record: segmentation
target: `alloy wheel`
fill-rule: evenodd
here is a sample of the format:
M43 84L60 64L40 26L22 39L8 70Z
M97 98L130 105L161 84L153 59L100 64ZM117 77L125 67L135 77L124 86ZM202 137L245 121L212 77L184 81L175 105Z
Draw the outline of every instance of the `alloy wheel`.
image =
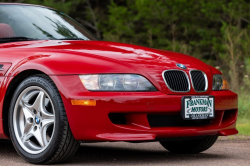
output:
M16 138L21 147L27 152L31 154L37 154L43 152L47 148L51 141L53 137L55 125L56 120L54 107L51 99L45 90L37 86L32 86L23 90L19 96L15 104L13 116L13 123L15 135Z

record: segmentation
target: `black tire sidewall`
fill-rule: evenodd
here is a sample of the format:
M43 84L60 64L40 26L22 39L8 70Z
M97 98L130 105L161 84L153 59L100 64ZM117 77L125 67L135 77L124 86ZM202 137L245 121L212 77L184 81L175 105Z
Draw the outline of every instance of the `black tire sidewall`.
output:
M10 136L14 146L19 155L29 162L38 164L39 163L44 163L48 161L53 156L56 151L61 138L60 133L62 126L62 118L64 111L60 105L59 103L61 99L58 94L59 93L56 88L54 84L53 85L49 79L49 78L38 76L33 76L26 79L19 85L14 94L11 103L9 113L9 124ZM40 153L34 155L27 152L22 148L16 138L14 130L13 121L13 116L15 104L21 92L31 86L37 86L45 90L50 97L53 103L54 107L56 120L54 128L54 134L52 139L47 149Z
M200 139L193 139L178 141L160 141L160 143L164 148L173 153L182 154L193 154L202 152L210 148L216 141L218 137L219 136L213 135L207 135L209 136L204 136L204 138Z

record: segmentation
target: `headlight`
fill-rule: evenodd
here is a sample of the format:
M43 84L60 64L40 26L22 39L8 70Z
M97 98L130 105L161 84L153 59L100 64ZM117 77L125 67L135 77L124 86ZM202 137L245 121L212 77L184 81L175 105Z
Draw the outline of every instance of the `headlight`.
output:
M213 90L229 90L229 85L226 79L222 77L224 76L221 75L214 75L213 78Z
M134 74L96 74L92 75L81 75L79 76L85 88L91 91L157 91L157 90L147 79L142 76Z

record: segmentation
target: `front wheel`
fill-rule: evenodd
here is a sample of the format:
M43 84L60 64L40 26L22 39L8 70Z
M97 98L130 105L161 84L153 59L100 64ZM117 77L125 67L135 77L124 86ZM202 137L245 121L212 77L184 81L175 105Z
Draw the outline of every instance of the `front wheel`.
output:
M204 138L198 139L185 140L175 141L163 141L159 143L164 147L164 148L173 153L183 154L187 154L198 153L202 152L210 148L216 141L218 137L219 136L205 136Z
M77 150L79 146L79 142L75 140L71 132L67 119L66 113L59 93L55 85L51 79L44 75L35 75L26 79L20 84L15 92L10 106L9 117L9 122L10 136L15 148L21 157L23 157L28 162L36 164L48 164L61 162L72 156Z

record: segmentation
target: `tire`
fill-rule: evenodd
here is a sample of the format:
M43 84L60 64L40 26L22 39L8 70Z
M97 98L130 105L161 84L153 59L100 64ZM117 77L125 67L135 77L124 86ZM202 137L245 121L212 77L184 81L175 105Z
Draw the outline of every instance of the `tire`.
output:
M210 148L216 141L218 137L219 136L205 136L204 138L200 139L183 140L177 141L165 141L159 143L164 147L164 148L173 153L182 154L193 154L202 152Z
M34 75L22 81L16 90L12 99L9 112L9 129L12 142L16 150L21 157L29 163L38 164L51 164L63 162L75 154L79 147L79 142L75 140L71 131L69 125L63 103L60 95L53 81L47 75Z

